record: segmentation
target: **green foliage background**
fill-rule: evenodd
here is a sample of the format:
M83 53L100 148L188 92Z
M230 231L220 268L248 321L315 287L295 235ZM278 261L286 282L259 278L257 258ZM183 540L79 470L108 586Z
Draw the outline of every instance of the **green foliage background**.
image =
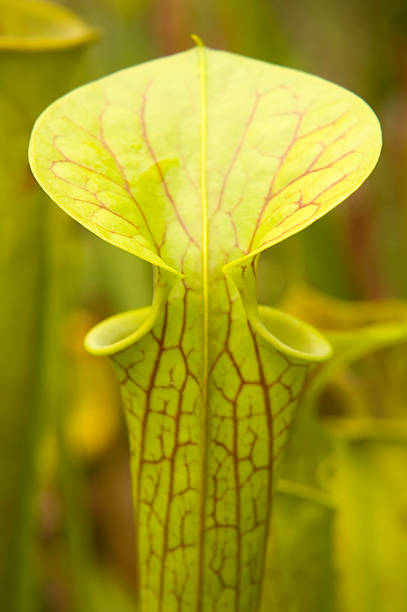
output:
M274 0L71 0L63 3L100 31L100 40L86 48L54 53L12 53L0 49L0 93L1 298L0 509L0 609L12 612L134 611L137 588L133 578L135 567L126 435L114 381L107 362L86 355L81 344L87 329L104 316L151 302L150 267L84 232L45 198L29 176L25 153L33 120L48 103L74 86L132 64L190 47L190 32L198 32L206 44L317 74L359 93L375 110L383 126L384 148L380 163L366 184L328 217L262 256L258 291L261 302L280 305L331 334L337 353L332 361L313 372L299 410L285 458L274 518L276 536L269 545L275 564L265 583L264 610L295 612L403 612L407 607L407 498L406 493L407 443L407 277L405 266L407 251L406 116L407 100L407 9L404 0L381 2L304 0L300 2Z

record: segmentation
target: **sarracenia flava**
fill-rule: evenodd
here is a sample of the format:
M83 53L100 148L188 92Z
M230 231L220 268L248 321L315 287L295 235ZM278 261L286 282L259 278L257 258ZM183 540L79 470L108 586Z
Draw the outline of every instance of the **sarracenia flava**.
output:
M301 230L336 206L362 183L377 162L381 143L379 123L370 108L354 94L314 76L224 52L206 49L199 40L195 49L127 69L73 91L50 106L37 121L29 148L32 170L43 188L66 212L103 239L152 263L156 269L153 306L115 316L96 326L86 337L88 351L112 358L121 385L130 438L139 569L141 611L255 610L260 597L276 467L309 363L328 358L331 345L311 327L275 309L257 305L255 280L258 255L265 249Z

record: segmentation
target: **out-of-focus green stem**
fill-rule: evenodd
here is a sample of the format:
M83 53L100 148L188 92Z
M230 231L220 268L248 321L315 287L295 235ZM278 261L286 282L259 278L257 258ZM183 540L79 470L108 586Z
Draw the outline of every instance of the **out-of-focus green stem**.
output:
M12 537L11 558L8 568L10 575L10 595L15 598L11 604L13 612L23 612L38 609L38 601L33 597L34 569L33 557L34 551L32 544L35 532L35 505L36 461L37 449L44 423L44 390L43 385L44 377L45 345L44 338L46 325L48 300L47 239L47 212L44 206L43 214L38 216L36 220L38 240L37 263L36 269L37 279L31 305L34 310L32 336L32 345L35 349L35 357L32 361L31 368L27 370L28 377L24 382L25 391L24 428L22 435L20 467L18 473L18 481L20 485L17 491L16 511L12 524Z
M70 78L79 57L79 49L95 37L95 33L73 14L61 7L43 1L21 2L0 0L0 204L2 217L0 267L3 297L0 330L5 358L1 364L0 379L1 398L0 415L2 441L1 476L4 496L0 505L0 518L5 532L0 551L1 601L0 609L10 612L26 612L37 609L39 602L35 596L34 545L36 511L35 488L37 480L37 454L47 410L50 378L47 365L48 340L46 333L53 307L51 280L52 257L51 238L58 225L44 195L37 189L29 171L26 154L31 127L39 111L71 85ZM59 321L53 318L51 334L58 334Z

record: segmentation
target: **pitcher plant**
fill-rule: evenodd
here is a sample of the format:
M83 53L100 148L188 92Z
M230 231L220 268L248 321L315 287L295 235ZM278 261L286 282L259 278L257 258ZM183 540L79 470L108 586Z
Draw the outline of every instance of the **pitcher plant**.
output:
M283 312L256 303L256 268L260 252L301 230L333 208L358 187L373 169L381 147L380 127L374 113L360 98L322 79L293 70L220 51L209 50L195 36L195 49L129 68L78 89L52 104L37 121L30 144L31 168L42 187L68 214L105 240L153 264L155 273L153 305L113 316L90 330L85 343L91 353L111 356L120 384L129 432L138 559L139 606L142 611L232 610L247 611L259 608L277 466L309 364L329 358L331 345L312 327Z

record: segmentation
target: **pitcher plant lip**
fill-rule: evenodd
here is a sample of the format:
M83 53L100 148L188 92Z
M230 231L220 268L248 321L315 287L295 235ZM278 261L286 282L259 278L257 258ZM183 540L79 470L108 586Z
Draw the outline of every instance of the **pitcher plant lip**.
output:
M308 362L317 362L324 361L332 355L333 350L329 341L319 332L312 326L298 319L287 313L271 307L259 305L259 319L254 324L257 332L278 350L287 355L295 359Z
M120 313L107 318L99 323L90 330L85 338L84 344L86 349L93 355L112 355L125 349L133 344L145 334L152 326L156 317L153 306L149 306Z
M256 331L273 345L277 350L299 360L317 362L328 359L332 353L332 348L328 340L313 327L288 314L273 308L265 306L259 306L260 322L256 325ZM152 326L156 318L157 313L153 305L134 310L126 311L112 316L100 322L89 331L85 339L85 348L94 355L112 355L129 347L142 337Z
M0 0L0 9L3 14L2 32L0 36L0 51L35 52L70 49L74 47L91 43L99 37L99 32L96 28L90 27L77 15L63 6L41 0L31 0L27 2L7 2ZM5 10L7 5L7 14Z

